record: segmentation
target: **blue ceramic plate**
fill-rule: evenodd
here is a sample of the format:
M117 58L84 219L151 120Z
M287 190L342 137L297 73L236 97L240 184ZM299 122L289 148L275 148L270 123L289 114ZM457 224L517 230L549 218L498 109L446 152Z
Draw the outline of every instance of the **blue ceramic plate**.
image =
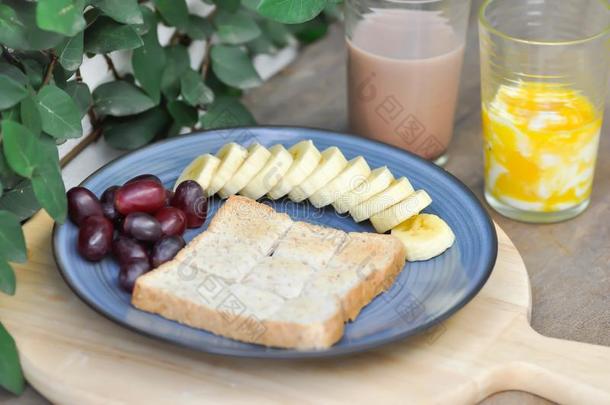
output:
M497 237L489 216L476 198L461 182L437 166L399 149L360 138L321 130L289 127L258 127L211 131L161 142L129 154L105 166L82 183L98 196L109 186L122 183L137 174L151 173L160 177L168 188L172 186L183 168L194 158L203 153L214 153L225 143L233 141L246 145L256 141L268 147L279 142L288 147L304 139L312 139L320 150L330 146L338 146L348 159L362 154L372 168L386 165L396 177L407 176L416 189L425 189L434 201L425 211L439 215L446 220L456 234L456 244L442 255L426 262L408 263L392 288L372 301L354 322L346 326L344 337L332 347L323 351L301 351L267 348L262 346L242 343L189 327L137 309L130 305L130 296L119 288L117 281L118 265L109 257L98 263L90 263L81 258L76 250L77 228L71 223L56 227L54 235L54 251L59 268L67 283L82 300L106 317L133 330L177 344L206 352L235 356L269 358L295 358L333 356L366 350L419 333L444 320L463 306L480 290L491 273L497 254ZM348 231L374 231L368 222L357 224L349 217L338 216L331 208L318 210L305 203L297 204L282 200L274 204L276 209L288 213L293 218L331 226ZM211 203L208 221L222 203L215 198ZM204 229L189 230L184 237L188 241Z

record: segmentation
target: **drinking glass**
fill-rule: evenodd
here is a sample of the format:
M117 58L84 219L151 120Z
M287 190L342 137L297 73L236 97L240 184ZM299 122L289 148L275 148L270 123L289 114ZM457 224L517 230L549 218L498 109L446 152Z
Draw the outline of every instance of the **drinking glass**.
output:
M480 9L479 18L485 184L485 198L494 209L507 217L528 222L554 222L571 218L582 212L589 204L608 82L610 57L610 3L606 0L486 0Z
M348 108L350 128L354 133L397 146L442 164L446 161L446 151L452 135L470 6L470 0L347 0L345 12L346 35L348 52Z

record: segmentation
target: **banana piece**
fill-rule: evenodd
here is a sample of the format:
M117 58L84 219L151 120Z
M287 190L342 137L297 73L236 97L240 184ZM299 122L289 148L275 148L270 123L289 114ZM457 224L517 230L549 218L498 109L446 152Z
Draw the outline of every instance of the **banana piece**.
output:
M264 167L271 155L271 153L264 147L257 143L253 143L248 149L248 155L242 164L227 183L220 189L218 193L221 198L226 198L235 194L245 187L253 178Z
M268 192L268 197L274 200L278 199L286 195L296 186L305 180L316 168L321 158L321 154L310 139L297 143L288 150L292 156L293 160L292 164L286 173L274 187Z
M322 152L320 161L316 168L308 177L289 192L289 198L295 202L299 202L303 201L327 184L343 170L348 164L347 160L342 153L337 147L329 147Z
M269 149L271 155L265 165L250 181L239 193L244 196L257 200L266 194L281 180L292 165L293 158L290 152L278 143Z
M414 189L410 183L405 177L394 180L388 188L378 193L366 200L353 207L349 210L350 214L356 222L361 222L403 200L413 193Z
M370 217L371 222L378 233L384 233L406 220L417 214L429 205L432 201L429 195L423 190L417 190L405 199L398 203Z
M371 172L369 165L363 157L359 156L349 161L345 169L335 177L327 184L309 197L310 201L317 209L333 203L344 194L361 185L367 178Z
M390 186L394 179L394 177L387 167L383 166L372 171L365 181L350 191L343 194L335 201L332 204L337 213L343 214L350 210L353 207L363 202L376 194L381 192Z
M204 191L208 189L213 176L221 162L219 158L210 154L204 154L194 159L182 172L174 186L174 191L181 182L188 180L194 180L201 186Z
M449 226L444 220L437 216L432 214L420 214L412 217L393 228L391 234L401 240L405 247L407 261L414 261L427 260L439 255L452 246L455 240L455 235Z
M217 152L216 157L221 160L221 161L211 181L207 190L204 190L207 197L209 197L217 193L233 176L240 166L241 166L248 154L247 149L235 143L229 143L225 145Z

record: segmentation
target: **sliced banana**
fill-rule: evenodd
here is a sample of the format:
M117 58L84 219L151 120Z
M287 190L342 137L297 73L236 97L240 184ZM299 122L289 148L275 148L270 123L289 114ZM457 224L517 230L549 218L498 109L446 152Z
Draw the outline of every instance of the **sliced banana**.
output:
M209 197L215 194L230 180L246 158L248 154L248 150L240 145L233 143L229 143L225 145L217 152L216 157L221 160L221 161L211 181L207 190L205 190L205 194Z
M429 195L423 190L417 190L405 199L398 203L370 217L370 221L378 233L384 233L406 220L417 214L429 205L432 201Z
M339 198L332 203L335 210L340 214L344 214L352 208L357 205L389 187L394 180L394 177L387 167L383 166L372 171L365 181L350 191L341 195Z
M300 202L306 199L327 184L343 170L347 166L348 162L340 150L336 147L329 147L322 152L319 163L313 172L303 181L292 189L289 193L290 199L296 202Z
M414 189L410 183L405 177L401 177L400 179L394 180L388 188L378 193L366 200L353 207L349 210L350 214L356 222L361 222L369 218L375 214L384 210L403 200L413 193Z
M363 157L359 156L349 161L347 166L335 177L327 184L309 197L310 201L317 209L333 203L342 195L354 189L363 183L367 178L371 172L369 165Z
M447 223L438 216L431 214L420 214L412 217L393 228L391 234L401 240L405 247L407 261L416 261L427 260L439 255L452 246L455 240L455 235Z
M208 189L213 176L221 162L219 158L210 154L205 154L196 158L184 169L174 186L174 191L181 182L188 180L194 180L201 186L204 191Z
M290 152L278 143L269 149L271 155L265 165L250 181L239 193L252 199L257 200L269 192L284 176L291 166L293 158Z
M248 149L248 155L241 165L231 178L218 192L219 196L222 198L226 198L237 193L247 185L259 172L266 164L271 155L270 151L258 143L254 143Z
M310 139L298 143L291 147L289 151L294 161L286 173L274 187L268 192L268 197L275 200L280 198L286 195L296 186L306 179L316 168L321 158L321 154Z

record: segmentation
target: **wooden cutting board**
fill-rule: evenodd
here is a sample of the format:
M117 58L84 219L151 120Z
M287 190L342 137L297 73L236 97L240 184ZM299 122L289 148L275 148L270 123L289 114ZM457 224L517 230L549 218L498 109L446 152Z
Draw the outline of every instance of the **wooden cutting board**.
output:
M17 341L26 378L40 392L53 402L68 404L148 403L291 402L307 400L312 402L385 403L473 403L502 390L524 390L561 403L610 404L610 348L549 338L540 335L529 326L531 296L528 276L521 257L505 233L499 227L499 256L493 274L483 289L473 301L451 318L423 335L352 357L321 360L277 361L234 359L197 353L138 335L107 320L82 303L64 283L56 268L51 249L52 222L45 213L39 213L24 227L29 250L29 263L17 266L18 289L15 297L0 296L0 317Z

